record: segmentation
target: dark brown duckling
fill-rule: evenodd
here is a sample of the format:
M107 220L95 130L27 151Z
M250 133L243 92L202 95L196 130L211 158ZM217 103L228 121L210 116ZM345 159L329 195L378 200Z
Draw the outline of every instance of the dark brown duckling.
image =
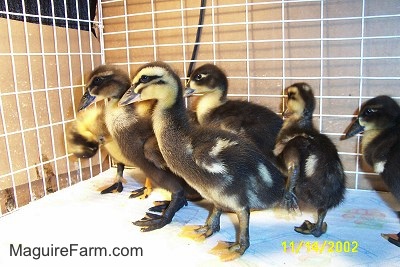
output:
M89 109L83 110L77 113L76 120L69 124L66 132L68 152L73 154L79 158L89 158L94 156L97 152L100 146L104 147L108 154L116 161L117 165L116 183L101 190L101 194L116 192L122 192L123 188L123 182L125 182L123 175L125 164L129 164L121 154L118 144L113 140L105 124L104 117L104 107L92 107ZM138 192L142 191L140 188ZM133 195L136 192L132 192Z
M265 209L273 206L282 199L284 178L268 156L263 154L252 142L233 133L213 127L205 127L190 123L183 98L183 89L180 79L170 66L162 62L153 62L140 67L133 79L133 85L120 100L120 105L125 105L135 101L157 100L152 117L155 134L162 154L170 169L180 176L214 206L211 214L204 226L195 229L196 234L205 238L220 230L220 216L223 210L227 210L235 212L239 220L239 231L235 242L228 242L214 250L221 255L221 260L231 260L241 256L250 245L249 234L249 221L250 209Z
M154 101L150 100L123 107L118 107L118 102L120 98L129 87L131 83L128 75L116 67L108 65L104 65L93 70L89 77L86 94L82 98L80 110L85 108L95 101L103 99L108 99L108 103L104 108L104 122L113 142L117 145L117 160L127 165L138 166L154 183L172 193L171 202L150 210L163 211L162 215L150 214L143 219L133 223L142 227L142 231L149 231L161 228L170 222L177 211L182 207L187 204L185 196L199 195L185 183L183 179L175 175L167 168L159 149L154 134L151 122L151 113L154 106Z
M362 104L357 118L350 126L346 132L344 139L349 138L359 133L363 133L361 144L363 158L367 164L373 167L374 171L381 176L392 194L400 201L400 119L400 107L390 96L382 95L371 99ZM383 237L397 246L400 246L400 232L396 234L382 234Z
M276 138L282 126L283 122L282 118L274 112L266 107L252 102L239 100L231 100L227 98L228 90L228 80L226 74L218 67L212 64L205 64L196 69L192 74L187 84L187 88L185 92L186 97L192 94L201 94L196 106L195 110L198 120L201 125L216 127L237 133L242 133L257 145L264 153L272 155Z
M277 139L274 152L283 168L287 172L288 176L284 203L287 208L292 209L298 208L297 203L297 198L311 205L317 209L318 219L316 223L312 223L307 220L299 227L295 227L295 231L304 234L311 234L318 238L327 231L327 225L324 219L328 210L335 207L341 203L344 198L345 190L345 175L336 147L328 137L318 132L314 127L312 121L312 117L315 106L315 99L311 87L305 83L297 83L287 87L287 109L284 114L286 118Z

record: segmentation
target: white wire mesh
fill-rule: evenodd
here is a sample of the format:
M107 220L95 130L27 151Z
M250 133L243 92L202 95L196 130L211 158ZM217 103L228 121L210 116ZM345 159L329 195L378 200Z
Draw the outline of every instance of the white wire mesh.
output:
M400 31L398 27L400 20L400 6L394 1L346 1L332 0L328 1L312 0L282 1L225 1L209 0L205 8L206 12L198 57L195 61L197 66L206 63L215 63L226 71L230 82L229 93L230 98L242 98L266 105L278 113L282 112L284 105L283 89L294 82L303 81L311 84L317 99L317 107L315 111L315 126L332 139L337 146L348 176L348 188L386 190L381 180L369 169L360 162L359 137L344 141L338 141L361 103L370 98L380 94L388 94L396 99L400 98L397 87L400 76ZM201 1L177 1L124 1L124 9L121 1L102 1L104 32L103 31L105 62L120 65L132 71L142 64L154 60L161 60L170 63L178 72L184 80L194 44Z
M103 154L90 161L78 161L66 152L65 125L75 119L75 103L82 94L85 74L99 64L102 56L96 40L90 30L82 31L80 26L98 22L89 20L89 14L81 19L79 9L89 4L89 0L73 2L77 18L72 18L56 16L55 7L61 3L55 0L43 1L31 1L21 0L20 9L16 11L17 2L4 1L0 13L1 34L0 57L1 86L0 103L1 120L0 127L0 146L4 152L0 164L0 215L6 213L53 192L95 175L102 171ZM69 14L71 10L64 5L63 14ZM50 9L52 15L41 13ZM35 13L31 12L32 6L36 8ZM61 28L59 23L66 26ZM74 28L68 25L75 24Z

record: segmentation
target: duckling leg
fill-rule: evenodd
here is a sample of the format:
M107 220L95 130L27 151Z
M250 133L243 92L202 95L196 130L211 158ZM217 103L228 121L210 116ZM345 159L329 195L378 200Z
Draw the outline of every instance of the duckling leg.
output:
M239 221L239 234L236 242L229 242L221 241L209 252L220 256L221 261L230 261L240 257L247 249L250 245L249 236L249 225L250 211L247 207L242 210L236 213L238 217Z
M327 223L323 221L327 213L326 209L320 208L322 209L318 209L318 219L316 223L311 223L311 222L307 220L300 226L295 228L294 230L299 233L306 234L311 234L315 236L315 237L319 237L327 231Z
M101 191L101 194L120 192L122 192L123 188L123 186L122 184L124 180L123 175L124 168L124 164L121 163L117 163L117 173L116 178L117 176L117 182L110 186L106 188Z
M144 199L148 197L152 191L152 184L150 179L148 178L146 178L145 182L145 186L141 188L137 189L133 191L131 191L129 198L135 198L139 197L140 199Z
M312 233L315 237L319 237L323 234L326 233L327 229L327 224L324 220L327 213L327 210L322 208L320 209L318 209L318 219L314 229L311 230L311 235Z
M297 197L294 192L296 182L299 176L299 174L300 170L299 165L292 163L291 164L288 169L288 178L286 184L283 202L284 207L290 212L294 211L295 212L299 211L299 207L297 203Z
M149 161L153 163L156 167L163 170L167 167L163 157L162 156L158 146L157 140L154 136L150 136L145 142L143 146L143 150L145 158ZM135 198L139 197L141 199L147 198L150 194L152 190L151 180L148 178L146 178L145 185L144 187L138 189L131 192L130 198Z
M190 201L198 201L202 199L203 199L200 194L187 184L185 183L184 182L183 186L185 194L185 198ZM165 208L166 210L170 204L170 201L156 201L153 203L156 205L150 208L149 207L149 211L156 212L160 212L160 213L164 212Z
M191 225L183 227L180 236L190 238L197 241L203 241L210 236L216 232L220 231L220 218L222 211L218 208L214 206L212 213L210 215L206 221L205 225L203 226L195 225Z
M295 211L296 213L299 211L299 207L297 203L297 198L294 192L295 187L300 174L300 157L299 152L296 148L292 147L286 147L279 156L283 161L283 163L286 168L288 175L286 182L284 197L282 201L282 206L290 212Z
M171 222L173 217L178 210L187 204L186 198L184 196L183 190L176 193L171 194L171 201L167 208L164 211L162 215L151 214L151 217L147 212L147 216L138 221L133 222L134 225L141 227L141 231L146 232L161 228Z

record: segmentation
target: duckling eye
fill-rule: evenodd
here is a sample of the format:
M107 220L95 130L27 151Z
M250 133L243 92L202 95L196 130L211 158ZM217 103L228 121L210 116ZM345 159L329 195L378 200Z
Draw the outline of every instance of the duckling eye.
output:
M203 76L201 74L197 74L194 78L196 81L200 81L201 80Z
M92 84L96 86L101 85L104 79L102 78L104 77L95 77L92 82Z
M149 82L150 78L150 77L146 75L142 75L140 79L141 84L142 83L146 83Z
M368 108L367 108L364 112L365 115L368 116L378 111L376 110L378 109Z

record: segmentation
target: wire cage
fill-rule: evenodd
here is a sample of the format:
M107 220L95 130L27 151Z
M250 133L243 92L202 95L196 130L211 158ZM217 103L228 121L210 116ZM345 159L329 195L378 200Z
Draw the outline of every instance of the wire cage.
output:
M196 67L209 62L219 65L227 74L229 81L229 97L243 99L265 105L279 114L284 108L284 88L295 82L304 81L313 87L317 102L314 118L317 128L332 139L337 146L348 177L347 188L387 190L378 176L360 162L360 136L343 142L340 138L362 102L377 95L386 94L399 99L398 83L400 78L400 4L391 0L376 1L368 0L347 1L339 0L247 1L243 0L221 1L216 0L200 1L167 0L163 1L78 0L74 1L41 0L33 1L6 1L1 2L0 18L1 30L0 61L1 92L0 103L0 149L5 152L0 154L0 202L2 215L50 193L94 176L111 167L110 160L103 151L90 160L78 160L66 151L65 127L76 117L76 105L84 90L85 75L101 63L114 64L132 74L143 63L155 60L162 60L172 65L184 82L188 75L190 62ZM199 14L203 10L204 22L199 27ZM198 45L197 57L192 60L192 50ZM201 28L200 42L196 42L196 32Z
M60 1L0 1L0 8L1 39L3 40L0 50L1 65L0 132L1 160L0 167L0 192L1 214L5 214L34 200L93 176L108 168L110 164L105 161L105 155L101 153L93 159L78 161L66 152L65 128L67 123L75 119L75 103L83 95L84 75L102 61L100 45L91 30L97 22L93 15L95 10L90 11L90 1Z

